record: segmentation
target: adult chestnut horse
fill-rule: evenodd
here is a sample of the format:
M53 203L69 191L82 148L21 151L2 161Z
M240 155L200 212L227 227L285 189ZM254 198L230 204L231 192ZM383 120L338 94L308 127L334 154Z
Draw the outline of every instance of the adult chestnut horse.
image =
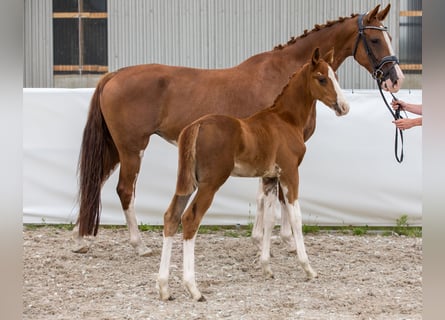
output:
M80 205L78 219L73 233L76 243L75 252L87 252L88 244L83 237L87 235L97 235L100 218L100 196L102 186L120 162L120 169L117 190L129 230L131 244L140 255L148 255L152 251L142 243L134 210L135 188L142 157L153 133L172 143L176 143L180 132L187 125L204 115L213 113L230 115L240 118L244 118L270 105L281 91L294 71L308 60L314 48L319 47L322 54L334 47L335 55L332 67L335 71L345 59L351 55L372 74L379 77L385 90L396 92L400 88L403 77L386 31L382 24L390 9L390 5L380 11L379 5L365 15L356 14L317 26L311 31L306 31L300 37L291 39L286 45L277 47L273 50L253 56L233 68L213 70L208 70L152 64L132 66L107 74L100 80L92 97L86 125L84 130L79 160L79 197ZM305 141L311 136L315 129L315 108L305 128ZM262 218L260 214L254 231L261 230ZM283 232L290 232L285 222L282 227Z
M337 116L345 115L349 110L333 70L326 61L330 62L334 59L331 50L322 61L319 56L319 49L315 48L311 61L295 73L271 107L264 109L245 119L240 119L225 115L207 115L195 121L181 132L178 142L179 161L177 182L175 194L164 216L164 230L163 245L158 282L159 293L162 300L171 299L168 287L169 272L173 238L181 222L183 228L184 284L193 298L198 301L205 300L196 284L194 268L194 250L196 235L202 219L212 202L215 194L230 176L251 177L261 177L265 203L265 216L268 226L265 230L272 231L278 199L283 209L282 215L286 215L291 227L297 249L299 261L309 278L315 277L316 273L310 265L305 248L302 231L302 217L298 202L299 176L298 167L302 160L306 151L304 133L306 123L318 99L336 112ZM265 232L263 243L263 251L260 259L264 274L269 277L273 276L269 263L270 257L270 232ZM196 193L185 211L188 200L196 189Z

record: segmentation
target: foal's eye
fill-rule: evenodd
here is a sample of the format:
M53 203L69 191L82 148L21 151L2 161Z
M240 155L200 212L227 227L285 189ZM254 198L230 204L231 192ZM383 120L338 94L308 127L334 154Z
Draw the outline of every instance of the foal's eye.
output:
M319 75L318 80L321 85L325 85L327 84L327 80L326 77L320 76Z

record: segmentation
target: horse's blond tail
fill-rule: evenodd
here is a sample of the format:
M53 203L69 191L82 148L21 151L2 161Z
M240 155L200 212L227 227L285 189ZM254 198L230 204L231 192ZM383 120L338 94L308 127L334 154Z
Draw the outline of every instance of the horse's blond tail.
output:
M176 195L191 195L197 187L196 164L196 142L199 134L200 124L196 123L188 126L181 133L178 140L178 171L176 191Z

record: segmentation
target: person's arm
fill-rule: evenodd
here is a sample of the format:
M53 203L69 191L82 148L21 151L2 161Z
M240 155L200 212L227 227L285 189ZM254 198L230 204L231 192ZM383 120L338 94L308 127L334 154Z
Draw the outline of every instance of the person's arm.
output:
M400 107L402 110L410 112L415 114L420 115L422 114L422 104L418 104L408 103L404 101L400 100L393 100L391 104L392 104L393 109L395 109L395 110Z

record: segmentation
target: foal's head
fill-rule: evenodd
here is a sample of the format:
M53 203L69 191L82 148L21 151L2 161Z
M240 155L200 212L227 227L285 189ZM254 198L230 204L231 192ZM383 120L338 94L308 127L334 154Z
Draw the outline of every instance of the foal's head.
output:
M330 65L333 60L333 50L329 51L322 60L320 57L319 48L316 48L313 53L311 61L308 66L310 74L308 81L309 81L309 89L314 98L321 101L330 108L334 110L337 116L346 115L349 110L349 106L345 99L337 79L337 77Z

